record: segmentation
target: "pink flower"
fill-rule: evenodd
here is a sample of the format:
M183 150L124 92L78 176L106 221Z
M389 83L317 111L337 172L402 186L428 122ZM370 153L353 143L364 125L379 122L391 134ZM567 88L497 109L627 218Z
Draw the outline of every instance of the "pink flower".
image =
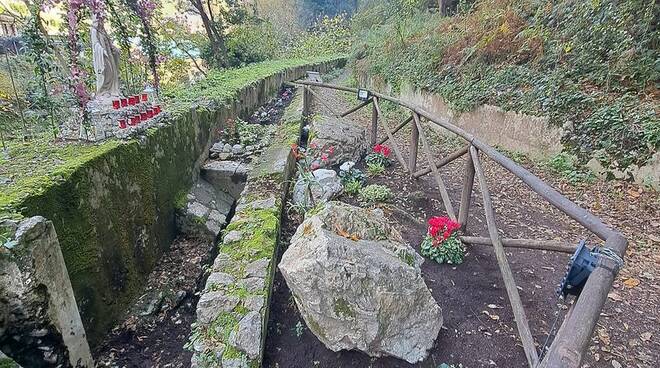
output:
M327 154L323 153L321 156L321 161L323 162L327 162L329 157L328 156Z
M315 170L320 168L320 164L317 162L313 162L310 166L311 170Z

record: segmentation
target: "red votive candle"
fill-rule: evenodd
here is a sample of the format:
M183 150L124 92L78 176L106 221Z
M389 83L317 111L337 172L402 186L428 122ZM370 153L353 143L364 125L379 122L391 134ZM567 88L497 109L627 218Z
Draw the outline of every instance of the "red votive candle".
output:
M127 125L126 119L119 119L119 128L122 129L126 129Z
M118 110L120 107L120 100L113 100L112 103L113 109Z
M129 105L133 106L134 104L135 106L135 102L133 97L131 95L129 98L128 96L128 101Z
M141 103L140 102L140 95L135 95L134 97L136 105L137 104Z
M128 105L128 99L126 98L121 98L121 107L127 107Z
M148 100L148 95L145 93L144 93L140 96L142 97L142 101L145 102Z
M155 110L156 108L156 114L160 114L161 110L161 109L160 105L156 105Z
M140 115L141 119L141 121L145 121L149 118L148 117L146 112L142 112Z
M148 110L147 108L147 116L148 118L152 118L154 116L154 112L153 109L149 108Z

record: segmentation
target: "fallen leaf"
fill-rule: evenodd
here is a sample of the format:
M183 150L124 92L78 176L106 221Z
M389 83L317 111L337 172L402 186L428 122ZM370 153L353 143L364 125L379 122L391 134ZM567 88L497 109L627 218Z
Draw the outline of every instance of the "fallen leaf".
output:
M613 359L611 362L611 363L614 368L622 368L621 362L620 364L617 360Z
M651 340L652 334L651 332L645 332L640 335L640 339L645 342L647 342Z
M610 292L607 297L616 302L619 302L623 300L623 299L618 293L614 292Z
M495 304L488 304L487 307L491 309L500 309L503 308Z
M604 345L609 345L611 341L610 337L605 328L599 328L598 331L598 337Z
M622 283L629 288L633 288L639 285L640 284L640 280L635 278L628 278Z

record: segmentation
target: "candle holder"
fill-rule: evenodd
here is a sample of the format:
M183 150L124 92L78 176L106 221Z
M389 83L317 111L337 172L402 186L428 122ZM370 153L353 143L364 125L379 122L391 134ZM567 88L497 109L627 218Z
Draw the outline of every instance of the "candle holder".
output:
M121 101L121 107L127 107L128 105L128 99L126 98L121 98L120 103Z
M113 100L112 103L113 109L118 110L120 107L120 100Z

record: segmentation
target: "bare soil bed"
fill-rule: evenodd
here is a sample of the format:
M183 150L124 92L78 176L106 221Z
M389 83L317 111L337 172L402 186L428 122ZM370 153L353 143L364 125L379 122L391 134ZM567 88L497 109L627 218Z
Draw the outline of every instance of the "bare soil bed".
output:
M306 328L281 274L277 272L272 300L264 367L437 367L443 363L475 367L523 367L527 365L492 247L469 244L465 262L459 266L439 265L426 259L421 272L434 297L443 310L444 325L427 360L415 365L393 358L371 358L360 352L331 352ZM660 336L658 301L657 269L660 259L657 254L660 217L658 195L633 184L605 182L571 183L546 171L543 167L523 157L516 157L520 163L567 196L621 231L630 241L626 267L622 269L605 306L585 359L585 367L655 367L660 360L658 340ZM482 159L497 216L498 227L504 237L555 240L574 246L581 239L587 239L590 245L598 244L594 236L532 192L519 179L489 160ZM551 343L554 332L563 319L567 305L556 297L555 290L564 274L570 256L566 254L532 250L506 249L538 350ZM446 215L435 181L430 174L415 181L395 162L383 175L368 178L367 184L383 184L392 190L394 198L388 203L378 205L407 241L417 249L426 231L426 221L429 217ZM440 170L456 209L460 196L465 160L461 158ZM488 237L479 188L476 182L467 229L468 235ZM442 157L461 146L454 140L437 134L427 127L425 131L434 148L434 156ZM326 104L341 112L351 106L344 97L328 90L318 90L323 95L329 97L325 104L315 103L316 112L328 114ZM289 217L284 226L282 249L286 246L300 220ZM405 128L395 135L405 156L410 130ZM366 126L371 119L367 112L350 117ZM421 148L417 167L428 167ZM353 204L359 204L356 198L344 195L338 199ZM390 128L397 122L389 120Z

